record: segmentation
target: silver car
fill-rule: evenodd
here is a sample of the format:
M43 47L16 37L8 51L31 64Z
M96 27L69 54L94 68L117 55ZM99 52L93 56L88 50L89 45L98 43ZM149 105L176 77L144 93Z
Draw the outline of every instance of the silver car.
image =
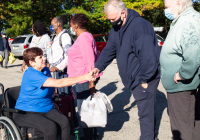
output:
M15 38L14 39L10 46L11 46L11 50L15 57L22 57L23 55L24 50L29 47L29 45L31 42L33 35L34 34L29 34L25 35L20 35Z

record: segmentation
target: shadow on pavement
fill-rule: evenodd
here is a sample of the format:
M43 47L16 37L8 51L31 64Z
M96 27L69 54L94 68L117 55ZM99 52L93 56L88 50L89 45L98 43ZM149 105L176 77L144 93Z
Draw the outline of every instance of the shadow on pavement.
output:
M156 118L155 133L156 138L158 135L160 124L162 117L163 111L164 113L165 108L168 108L167 100L165 94L162 92L158 90L157 89L156 100Z
M20 66L23 64L19 64L17 65L9 65L8 68Z
M128 110L123 108L128 104L129 104L131 95L132 95L130 91L130 90L123 88L121 93L119 93L114 97L112 98L111 102L113 106L113 112L108 114L107 123L106 127L104 128L99 128L100 135L100 139L102 139L105 131L119 131L123 126L124 122L129 121L129 115L126 111ZM104 94L109 95L115 92L117 88L116 85L117 82L112 82L100 89L100 91L106 93Z

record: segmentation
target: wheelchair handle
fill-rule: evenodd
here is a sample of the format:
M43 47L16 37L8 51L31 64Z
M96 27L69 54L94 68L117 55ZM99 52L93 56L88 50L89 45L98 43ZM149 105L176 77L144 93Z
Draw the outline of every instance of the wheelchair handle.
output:
M0 87L1 87L2 94L4 94L4 88L3 84L0 83Z

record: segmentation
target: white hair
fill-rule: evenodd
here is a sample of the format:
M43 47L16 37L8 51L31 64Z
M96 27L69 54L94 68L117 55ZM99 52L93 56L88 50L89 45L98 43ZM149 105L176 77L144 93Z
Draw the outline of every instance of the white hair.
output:
M122 10L125 10L127 13L127 9L125 3L121 0L110 0L105 4L104 9L104 11L106 14L109 8L109 6L113 6L118 13L121 14Z
M182 4L180 5L182 5L179 9L179 15L181 13L191 6L192 6L193 2L192 0L178 0L181 1Z

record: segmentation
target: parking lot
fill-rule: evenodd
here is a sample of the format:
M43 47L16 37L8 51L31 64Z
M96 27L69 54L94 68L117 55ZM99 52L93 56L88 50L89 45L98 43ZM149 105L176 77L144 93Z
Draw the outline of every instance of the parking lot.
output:
M106 69L104 73L96 87L99 90L107 94L112 103L114 109L113 112L108 114L108 122L106 128L100 128L100 135L103 140L138 140L140 135L140 130L138 116L138 110L130 91L124 88L124 87L118 74L118 71L115 59ZM160 83L157 91L156 114L156 118L157 122L156 129L159 128L158 135L159 140L170 140L172 136L171 133L169 119L167 111L167 106L166 93L161 83ZM22 63L22 60L17 59L12 65L8 64L8 69L0 68L0 83L4 84L5 89L11 87L20 85L22 80L23 72L21 72L20 67Z

